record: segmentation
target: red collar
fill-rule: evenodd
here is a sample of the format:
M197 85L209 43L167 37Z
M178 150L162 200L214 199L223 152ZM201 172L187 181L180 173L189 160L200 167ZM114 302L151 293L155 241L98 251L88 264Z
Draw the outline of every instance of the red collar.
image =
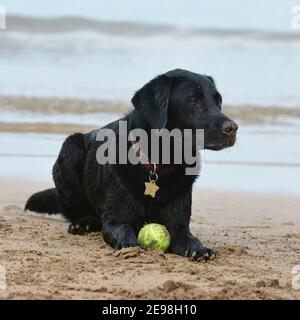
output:
M142 165L150 172L156 173L157 169L157 165L155 163L151 163L150 161L146 156L141 150L137 141L131 141L132 145L132 146L136 152L138 158L141 165Z
M141 150L137 141L130 141L134 149L135 150L140 163L149 173L155 173L160 175L165 174L167 174L174 171L176 169L172 166L166 165L158 165L154 163L151 163L149 159L146 156Z

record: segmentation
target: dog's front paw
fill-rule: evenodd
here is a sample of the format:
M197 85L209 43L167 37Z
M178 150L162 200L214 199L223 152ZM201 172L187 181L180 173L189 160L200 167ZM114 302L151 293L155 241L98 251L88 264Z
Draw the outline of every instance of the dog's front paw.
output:
M192 237L188 237L185 239L176 239L176 238L172 240L171 245L169 251L178 255L187 257L192 260L200 260L205 259L203 260L207 261L216 257L216 253L212 250L203 246L203 244L196 238Z
M123 248L134 247L138 246L138 243L136 235L131 227L127 225L122 225L117 229L116 234L117 241L114 247L113 246L114 250L119 250Z
M137 247L138 245L137 239L136 237L132 235L128 235L128 236L123 237L117 241L116 245L114 246L114 250L121 250L123 248L133 247Z

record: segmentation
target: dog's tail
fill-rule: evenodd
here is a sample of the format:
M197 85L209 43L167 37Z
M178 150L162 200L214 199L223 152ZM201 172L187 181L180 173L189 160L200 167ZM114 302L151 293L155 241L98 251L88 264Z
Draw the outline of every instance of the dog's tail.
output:
M32 194L25 205L25 210L28 210L33 211L38 213L42 213L55 214L59 213L59 207L55 188L51 188L53 189L49 189Z

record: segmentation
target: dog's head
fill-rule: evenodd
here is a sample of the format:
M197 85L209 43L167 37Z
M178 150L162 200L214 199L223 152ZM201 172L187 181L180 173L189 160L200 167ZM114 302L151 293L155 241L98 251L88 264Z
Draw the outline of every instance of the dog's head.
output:
M137 92L131 100L135 108L148 124L150 128L160 129L164 128L171 129L177 128L184 129L204 129L204 146L206 149L217 150L232 146L235 142L238 127L236 123L227 117L221 110L222 98L215 85L214 81L211 77L194 73L185 70L177 69L159 76L149 82Z

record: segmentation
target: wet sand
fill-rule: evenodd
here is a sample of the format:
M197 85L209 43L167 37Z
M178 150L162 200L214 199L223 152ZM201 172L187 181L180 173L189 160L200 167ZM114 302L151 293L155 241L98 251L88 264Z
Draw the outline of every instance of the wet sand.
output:
M8 96L0 95L0 111L41 113L48 116L56 114L63 114L67 115L72 114L77 115L90 114L94 115L100 112L122 114L126 113L132 109L132 105L127 102L106 100L67 98L47 97L13 96ZM243 124L284 124L297 121L297 124L300 118L300 111L299 106L291 107L283 107L279 105L270 105L267 107L263 107L256 105L244 105L224 105L223 108L228 116ZM23 131L22 126L19 127L17 123L12 122L10 126L13 127L16 132ZM0 131L11 131L0 121ZM69 132L68 127L63 131L59 126L59 132ZM28 132L35 132L38 130L29 128ZM43 132L52 132L52 130L43 129Z
M59 217L55 219L42 215L24 213L22 208L26 199L32 192L51 186L51 183L33 181L7 177L0 180L0 264L7 269L7 290L0 290L0 299L7 299L300 299L300 291L292 288L292 267L300 262L300 202L298 197L288 196L261 195L233 192L221 192L198 189L194 191L193 203L192 230L206 245L218 251L218 258L209 262L192 262L184 258L169 254L145 252L138 248L126 249L116 253L106 245L99 233L82 236L72 236L67 233L68 223Z

